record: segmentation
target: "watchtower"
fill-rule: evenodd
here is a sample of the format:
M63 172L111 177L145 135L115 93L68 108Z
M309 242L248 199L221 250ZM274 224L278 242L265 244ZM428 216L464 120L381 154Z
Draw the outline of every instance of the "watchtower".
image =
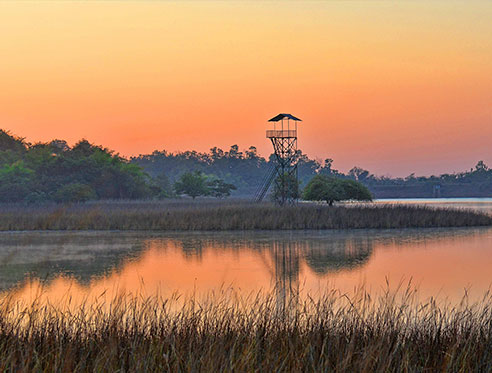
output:
M297 147L297 129L298 123L302 120L290 114L282 113L270 119L268 122L273 123L273 129L266 130L266 137L270 139L274 148L275 160L275 165L269 175L265 178L256 195L256 199L258 202L262 200L273 182L275 182L276 192L275 198L280 205L297 201L298 195L298 181L297 162L298 158Z

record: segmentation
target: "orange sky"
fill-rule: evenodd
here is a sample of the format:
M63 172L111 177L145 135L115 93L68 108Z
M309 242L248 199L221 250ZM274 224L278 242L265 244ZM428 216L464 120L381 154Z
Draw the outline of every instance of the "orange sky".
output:
M155 149L204 151L215 145L224 148L236 143L242 148L255 144L263 155L269 154L271 147L264 135L267 119L280 112L291 112L304 120L299 136L299 146L312 157L333 158L337 168L345 171L356 164L379 174L399 175L440 173L469 169L480 159L492 163L492 1L427 1L395 3L387 1L248 2L68 1L13 2L0 2L0 127L33 141L46 141L56 137L73 143L83 137L127 155L151 152Z

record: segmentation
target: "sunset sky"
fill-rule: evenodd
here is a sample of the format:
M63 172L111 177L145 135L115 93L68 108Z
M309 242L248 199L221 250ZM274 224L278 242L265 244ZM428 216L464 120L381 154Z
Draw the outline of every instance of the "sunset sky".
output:
M165 149L172 151L194 149L204 152L215 145L227 149L234 143L245 149L254 144L265 157L271 152L271 146L265 137L268 119L280 112L291 113L303 119L299 134L299 147L311 157L334 159L334 167L346 171L356 164L380 175L405 176L413 172L424 175L467 170L481 159L492 166L492 1L319 1L313 2L295 1L179 2L157 1L66 1L7 1L0 4L0 127L33 142L62 138L72 144L83 137L127 156Z

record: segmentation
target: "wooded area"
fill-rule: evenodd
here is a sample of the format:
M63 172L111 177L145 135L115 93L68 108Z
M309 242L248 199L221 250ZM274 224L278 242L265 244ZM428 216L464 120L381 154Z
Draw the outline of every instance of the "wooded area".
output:
M54 140L50 142L30 144L21 138L0 129L0 202L82 201L97 199L142 199L175 197L180 194L179 184L186 175L199 174L203 181L202 191L197 195L221 197L231 195L236 197L251 198L273 166L273 154L267 159L258 154L256 148L252 146L242 152L236 144L226 151L216 147L207 152L188 151L172 153L164 150L128 159L108 149L83 140L71 147L63 140ZM442 197L492 197L492 171L480 160L474 168L466 172L427 177L418 177L412 174L405 178L380 177L356 166L345 174L333 168L333 159L318 160L310 158L298 150L298 168L301 191L315 175L323 175L358 181L367 186L375 198Z

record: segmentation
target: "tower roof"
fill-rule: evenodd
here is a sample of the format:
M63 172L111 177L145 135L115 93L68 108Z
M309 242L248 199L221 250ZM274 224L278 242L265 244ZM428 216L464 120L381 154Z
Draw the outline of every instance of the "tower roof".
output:
M269 118L269 122L277 122L284 119L289 119L297 121L302 121L302 120L290 114L285 113L281 113L270 119Z

